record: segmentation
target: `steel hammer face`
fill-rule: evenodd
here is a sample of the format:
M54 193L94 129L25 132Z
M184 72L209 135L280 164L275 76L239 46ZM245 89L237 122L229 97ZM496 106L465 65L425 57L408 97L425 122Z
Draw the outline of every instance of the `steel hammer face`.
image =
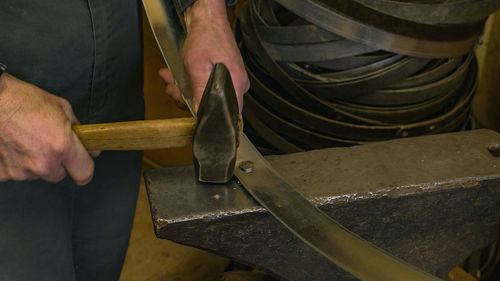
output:
M193 136L193 154L196 177L200 182L219 183L224 183L229 181L233 175L240 131L241 117L239 113L238 104L235 91L229 72L223 63L218 63L213 68L198 109L196 126Z

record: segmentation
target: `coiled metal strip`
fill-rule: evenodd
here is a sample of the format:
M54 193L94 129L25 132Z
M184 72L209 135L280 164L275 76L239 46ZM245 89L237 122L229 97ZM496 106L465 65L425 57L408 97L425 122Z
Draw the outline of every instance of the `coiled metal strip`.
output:
M414 56L432 58L443 58L462 55L472 50L478 39L485 21L456 25L426 25L402 20L389 15L383 14L350 0L275 0L279 3L310 22L324 29L354 41L392 52Z
M434 3L424 2L420 3L388 0L353 0L359 3L370 8L382 13L390 15L406 20L426 24L459 24L479 21L487 17L500 8L500 1L496 0L464 0L446 1Z

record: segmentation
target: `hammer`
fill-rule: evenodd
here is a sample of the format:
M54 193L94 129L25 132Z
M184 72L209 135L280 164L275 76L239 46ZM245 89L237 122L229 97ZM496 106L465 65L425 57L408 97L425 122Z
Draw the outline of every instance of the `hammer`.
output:
M73 129L88 150L143 150L182 147L192 144L196 178L201 182L224 183L232 179L236 158L236 152L242 127L241 116L239 112L236 95L229 72L224 64L219 63L213 67L202 97L196 118L177 118L158 120L135 121L82 125L74 125Z

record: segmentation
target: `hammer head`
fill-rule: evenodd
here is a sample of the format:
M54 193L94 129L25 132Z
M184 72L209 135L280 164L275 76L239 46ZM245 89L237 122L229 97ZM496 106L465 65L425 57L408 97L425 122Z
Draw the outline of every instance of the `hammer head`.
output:
M242 123L235 91L229 72L223 63L218 63L213 68L198 109L197 118L197 122L193 136L193 153L196 177L200 182L219 183L224 183L229 181L233 175L240 132Z

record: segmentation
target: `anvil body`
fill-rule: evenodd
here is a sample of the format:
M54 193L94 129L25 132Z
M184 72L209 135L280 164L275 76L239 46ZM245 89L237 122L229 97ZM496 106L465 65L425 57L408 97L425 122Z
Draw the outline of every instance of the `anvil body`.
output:
M500 134L486 129L466 132L393 140L346 148L331 148L300 153L267 157L271 164L286 180L315 205L354 233L412 264L442 278L472 252L498 239L500 233ZM155 230L158 237L207 250L263 270L282 280L357 280L348 273L335 266L296 237L260 206L234 181L224 185L209 185L196 182L192 166L150 170L145 175Z

